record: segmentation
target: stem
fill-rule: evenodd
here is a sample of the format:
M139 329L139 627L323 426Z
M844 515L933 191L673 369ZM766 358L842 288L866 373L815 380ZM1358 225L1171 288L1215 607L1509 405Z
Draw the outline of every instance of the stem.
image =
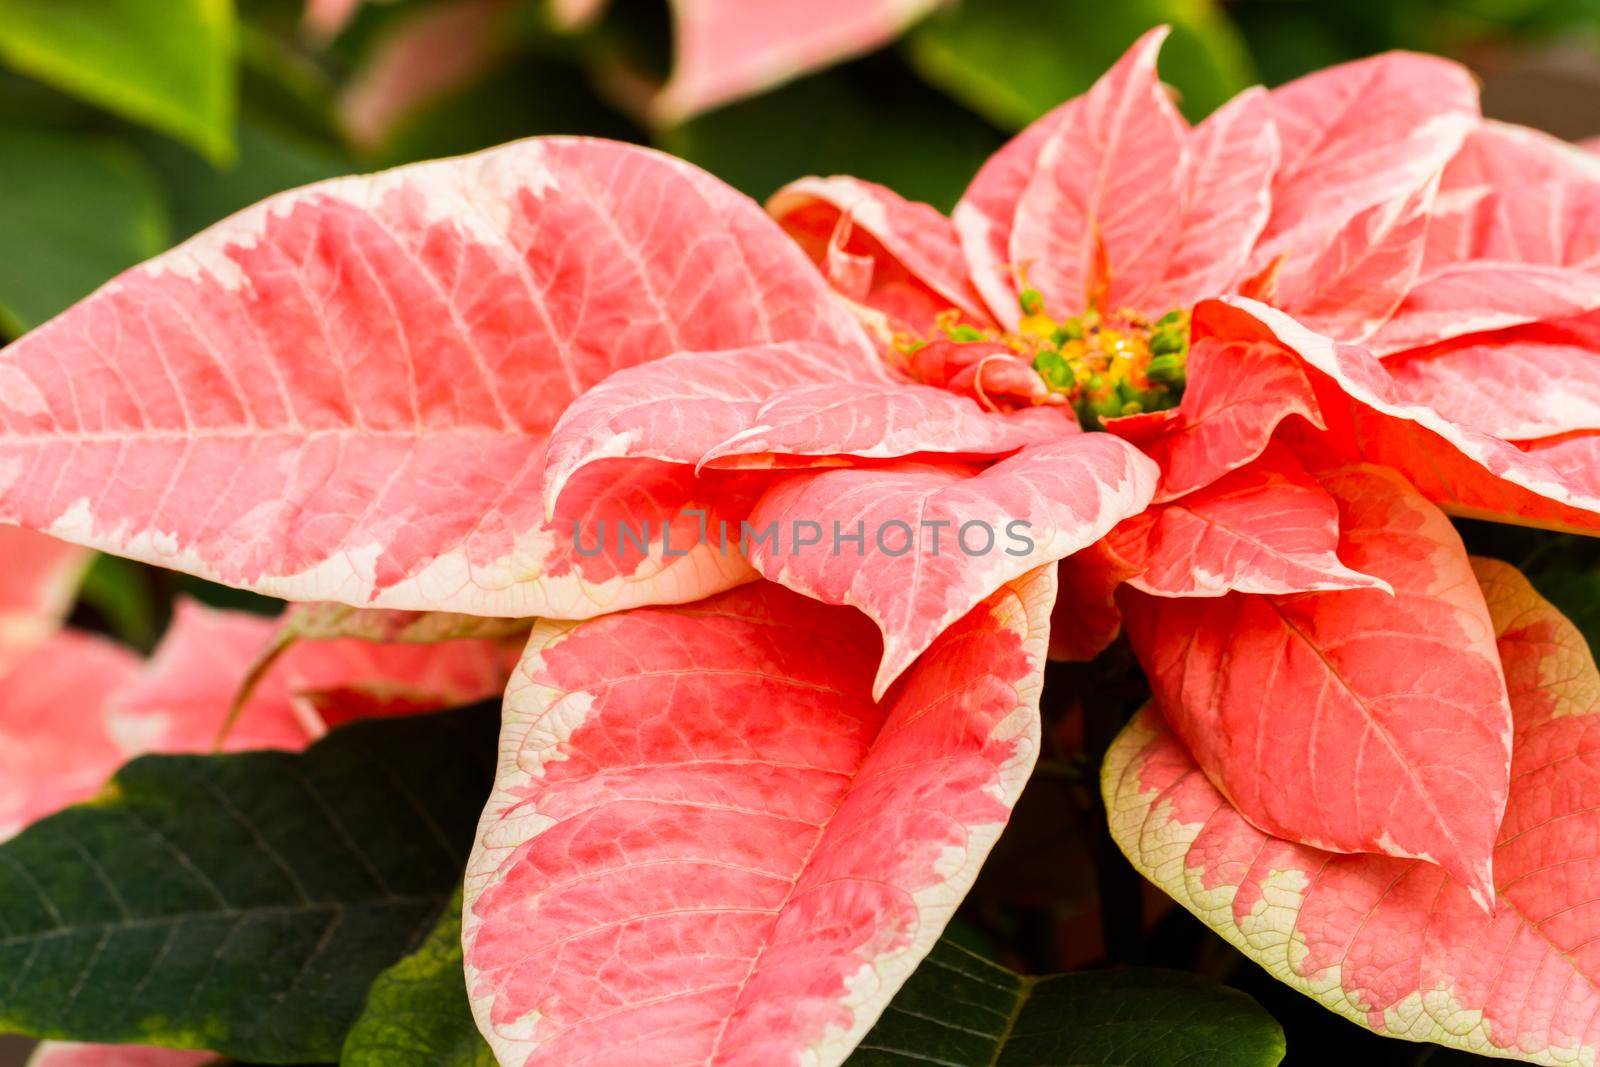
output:
M299 634L289 629L281 629L274 636L271 644L258 655L237 687L230 705L213 743L213 752L221 752L228 736L237 723L259 684L280 658L298 640Z
M1091 664L1051 664L1046 667L1042 709L1045 726L1045 756L1041 760L1043 772L1068 779L1073 788L1066 791L1078 822L1090 835L1102 943L1108 964L1135 965L1144 961L1144 883L1107 832L1106 807L1099 791L1099 770L1111 743L1129 719L1125 712L1147 695L1143 685L1129 686L1135 665L1126 645L1118 643ZM1073 753L1053 752L1056 729L1074 709L1083 709L1083 749Z
M1130 965L1143 962L1145 931L1143 899L1143 881L1118 848L1107 830L1107 816L1098 788L1093 789L1092 817L1099 831L1093 840L1102 937L1108 963ZM1118 722L1106 736L1096 727L1109 725L1102 720L1110 718L1090 711L1086 725L1086 746L1093 754L1092 766L1098 770L1106 749L1120 727Z
M1099 786L1099 771L1107 750L1127 722L1129 709L1143 697L1143 687L1128 685L1136 670L1125 643L1120 642L1104 653L1096 665L1100 667L1084 687L1084 740L1082 758L1086 769L1085 812L1092 833L1102 940L1108 964L1135 965L1145 961L1144 883L1109 835L1106 812Z

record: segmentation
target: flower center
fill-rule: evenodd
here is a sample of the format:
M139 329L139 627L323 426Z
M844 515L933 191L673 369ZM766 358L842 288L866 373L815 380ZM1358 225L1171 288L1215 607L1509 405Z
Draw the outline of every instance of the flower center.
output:
M1095 307L1079 316L1059 321L1047 316L1039 292L1026 288L1019 299L1023 316L1015 333L986 330L962 322L954 310L939 316L933 338L896 337L891 358L917 381L973 395L993 411L1042 404L1071 404L1085 429L1100 429L1104 419L1172 408L1180 401L1185 383L1189 328L1188 313L1177 309L1153 320L1127 309L1108 314Z

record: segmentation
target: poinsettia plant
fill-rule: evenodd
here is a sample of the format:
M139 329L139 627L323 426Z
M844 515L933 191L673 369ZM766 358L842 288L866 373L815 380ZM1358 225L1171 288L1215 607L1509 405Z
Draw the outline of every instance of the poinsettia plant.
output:
M1050 661L1115 663L1124 633L1151 695L1105 754L1102 787L1110 834L1135 868L1275 976L1374 1032L1544 1063L1586 1062L1600 1047L1595 663L1578 633L1509 566L1469 556L1453 516L1587 534L1600 529L1600 245L1600 163L1565 143L1481 118L1471 76L1442 58L1386 54L1239 97L1191 127L1156 77L1160 30L1147 34L1090 90L1031 125L982 167L951 216L851 177L802 178L761 207L679 159L600 139L548 138L278 195L133 270L0 353L0 518L43 564L1 606L8 777L4 820L22 824L78 798L0 847L0 953L14 973L0 1021L42 1036L214 1051L260 1062L611 1064L1278 1062L1283 1038L1252 1003L1192 978L1137 971L1023 977L979 958L951 924L1045 747L1060 751L1071 713L1106 715ZM81 554L42 535L311 605L272 623L186 608L147 664L56 625ZM425 714L499 691L498 745L483 746L485 712ZM124 757L215 748L277 751L140 760L100 785ZM471 787L474 760L496 764L487 800Z

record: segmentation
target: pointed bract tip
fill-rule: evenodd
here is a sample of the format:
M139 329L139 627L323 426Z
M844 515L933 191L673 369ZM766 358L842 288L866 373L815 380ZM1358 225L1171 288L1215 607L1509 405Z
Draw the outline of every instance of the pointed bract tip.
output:
M1494 884L1491 857L1475 870L1471 879L1463 881L1475 905L1491 919L1496 915L1498 899Z
M542 496L544 519L547 524L553 524L558 508L560 497L575 471L566 464L546 468Z
M873 682L872 695L873 702L881 702L887 692L893 685L913 664L926 648L914 649L894 641L885 633L885 646L883 656Z

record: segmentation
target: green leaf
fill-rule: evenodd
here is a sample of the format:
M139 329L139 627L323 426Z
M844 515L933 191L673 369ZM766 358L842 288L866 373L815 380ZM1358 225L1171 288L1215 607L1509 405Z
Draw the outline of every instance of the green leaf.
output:
M303 35L297 19L295 30L278 35L246 20L240 24L240 118L274 127L332 152L343 151L344 139L337 112L338 84L328 66L303 50ZM296 14L304 13L304 2L295 4Z
M417 946L459 883L479 812L491 782L499 708L488 703L465 712L364 722L336 732L305 752L192 757L145 757L124 767L99 799L49 817L0 847L0 1029L83 1041L209 1048L254 1063L302 1063L335 1059L376 975Z
M908 56L924 78L1004 127L1019 128L1092 85L1144 31L1162 22L1171 25L1174 33L1163 49L1160 66L1162 78L1178 90L1183 111L1193 120L1203 116L1255 80L1247 52L1237 31L1212 0L1123 0L1109 5L1095 0L985 0L981 3L959 3L928 20L907 39Z
M1093 971L1034 978L1017 975L945 937L896 996L847 1063L847 1067L924 1067L928 1064L1045 1067L1053 1065L1143 1067L1273 1067L1285 1054L1284 1035L1276 1022L1247 995L1185 972L1150 970Z
M923 85L890 56L870 59L797 81L779 89L715 111L662 134L660 146L707 169L753 197L764 198L789 181L811 174L849 174L888 185L902 195L948 211L986 158L1003 143L1003 137L988 124Z
M497 1061L473 1021L465 986L461 929L462 893L458 890L421 948L380 975L369 992L366 1009L347 1037L341 1061L342 1067L495 1067Z
M230 157L235 99L234 70L236 27L232 0L0 0L0 59L17 70L191 144L216 160Z
M53 316L122 270L158 252L167 244L168 226L160 192L152 177L132 151L112 141L53 130L0 124L0 244L7 252L0 260L0 331L14 336Z
M1282 0L1233 0L1228 6L1230 16L1242 32L1268 84L1275 84L1346 59L1397 48L1424 51L1457 57L1517 55L1527 44L1537 48L1555 34L1562 43L1588 51L1595 44L1596 0L1386 0L1362 3L1287 3Z

